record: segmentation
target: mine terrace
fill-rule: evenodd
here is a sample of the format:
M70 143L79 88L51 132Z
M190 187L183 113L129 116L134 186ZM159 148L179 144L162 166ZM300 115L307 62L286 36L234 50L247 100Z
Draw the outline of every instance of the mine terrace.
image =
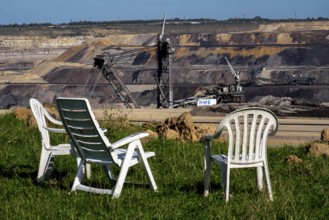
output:
M210 115L215 112L222 113L247 105L261 105L272 109L280 116L328 117L329 87L329 20L289 20L275 21L259 19L218 21L204 19L193 21L176 19L164 21L160 20L93 23L81 22L60 25L42 24L1 26L0 45L0 107L4 109L16 106L28 106L29 97L35 97L43 103L54 103L55 96L83 96L89 99L94 108L126 108L109 79L109 72L114 72L131 96L128 102L133 101L137 104L129 107L142 109L176 107L195 108L194 112ZM172 88L168 88L168 71L164 68L162 81L163 97L159 93L159 82L156 77L159 72L159 35L170 44L171 57L170 64ZM196 107L198 97L216 94L213 98L217 100L217 105L211 106ZM104 74L102 67L95 64L97 57L110 58L110 70ZM171 97L173 103L159 104L159 99L166 102L168 93L172 92ZM239 75L238 81L229 66ZM225 96L225 90L230 94Z

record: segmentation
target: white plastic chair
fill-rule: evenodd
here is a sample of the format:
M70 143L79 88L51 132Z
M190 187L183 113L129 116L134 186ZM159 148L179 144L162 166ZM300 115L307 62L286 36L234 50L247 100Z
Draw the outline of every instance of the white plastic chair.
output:
M221 166L222 176L222 184L226 202L229 200L230 169L235 168L245 168L256 167L257 186L259 190L263 190L263 175L265 175L266 182L270 200L272 201L273 199L267 156L267 141L268 135L274 135L278 128L278 121L276 116L269 110L262 108L245 108L233 112L225 117L224 118L217 127L214 135L206 135L204 138L204 151L205 155L204 160L204 195L208 196L209 192L210 178L210 164L211 160ZM220 137L224 129L228 131L228 154L211 155L211 143L213 139Z
M134 166L140 162L147 174L148 180L151 187L155 192L157 188L154 178L147 160L150 157L155 156L155 152L144 152L140 139L150 135L147 133L139 133L133 134L111 144L102 131L92 111L88 100L83 98L61 98L57 98L57 104L64 126L72 141L72 143L82 159L79 164L71 191L79 190L96 193L107 194L112 195L112 197L119 197L121 193L129 167ZM84 175L82 171L85 163L94 163L103 165L105 171L110 180L116 180L114 190L108 189L102 189L88 186L83 184ZM111 168L112 164L121 168L117 180L115 178ZM127 149L120 148L128 145Z
M72 151L71 144L67 143L56 145L52 145L50 139L50 132L61 133L66 133L64 128L53 128L48 126L51 122L53 125L57 125L61 126L62 122L55 119L50 115L39 101L31 97L30 102L30 106L33 114L35 118L41 135L42 141L42 149L40 159L38 172L37 181L40 182L49 177L53 170L55 156L61 155L65 155L74 154L74 151Z
M34 98L30 98L30 106L33 114L35 118L41 135L42 141L42 147L37 178L37 182L42 182L46 178L50 177L53 170L55 157L59 155L65 155L76 154L74 150L69 143L65 143L56 145L51 144L50 133L61 133L66 134L65 128L57 128L49 127L50 124L55 125L62 126L62 122L53 118L46 110L40 102ZM90 164L87 164L86 173L87 171L87 177L90 178L91 174ZM79 165L79 157L77 162Z

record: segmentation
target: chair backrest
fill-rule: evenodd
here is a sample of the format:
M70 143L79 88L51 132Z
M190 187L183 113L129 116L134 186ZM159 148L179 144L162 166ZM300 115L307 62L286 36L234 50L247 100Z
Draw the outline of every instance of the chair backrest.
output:
M31 98L29 102L30 102L30 106L33 114L36 120L38 127L39 130L41 134L42 140L43 145L47 148L51 147L50 146L50 138L49 133L47 129L48 128L47 121L48 120L52 123L54 124L61 125L61 122L55 119L51 116L50 115L39 101L33 98Z
M243 108L245 109L240 109L233 112L228 115L221 121L216 130L214 137L215 138L219 137L224 129L226 129L228 133L229 140L228 155L228 163L241 164L252 163L256 163L263 160L266 156L266 147L267 139L268 135L272 134L271 135L275 134L278 128L278 122L277 118L274 113L266 109L262 108Z
M72 142L80 156L86 161L90 161L97 162L97 160L109 160L110 163L112 159L116 163L118 162L118 158L116 154L110 151L111 144L100 127L92 111L88 100L84 98L66 98L60 97L56 99L59 112L64 126Z

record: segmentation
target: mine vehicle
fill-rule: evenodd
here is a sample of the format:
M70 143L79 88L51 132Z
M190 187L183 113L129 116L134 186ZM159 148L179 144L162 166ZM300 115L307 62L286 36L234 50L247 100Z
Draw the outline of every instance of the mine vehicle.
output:
M174 101L173 107L184 107L188 106L199 105L199 103L209 103L209 105L211 105L223 103L235 103L244 102L245 100L245 95L243 89L243 88L240 84L240 77L239 75L234 69L226 57L225 58L228 65L232 75L234 78L236 83L234 84L218 84L204 89L204 95L200 96L195 96L184 99ZM212 101L217 100L214 102Z
M243 102L245 101L245 95L243 89L243 88L240 84L240 78L239 73L236 72L226 57L225 58L225 59L228 65L232 75L236 81L235 85L233 84L218 84L211 88L206 90L205 95L207 96L211 95L215 95L217 102L217 104L220 103Z
M295 76L297 75L292 75L292 77L290 77L290 79L288 83L288 84L297 85L313 85L315 80L315 77L304 77L301 75Z
M207 90L205 94L207 96L212 95L216 98L217 104L222 103L235 103L244 102L245 100L245 95L243 91L241 86L230 85L224 84L219 84Z

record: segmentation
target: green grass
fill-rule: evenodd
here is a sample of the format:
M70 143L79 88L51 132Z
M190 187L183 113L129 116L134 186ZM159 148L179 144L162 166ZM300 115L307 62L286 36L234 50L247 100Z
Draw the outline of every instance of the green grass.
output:
M0 207L1 219L327 219L329 215L329 161L327 157L313 157L308 154L304 146L296 147L288 146L270 147L268 151L271 179L274 196L274 201L270 202L266 192L257 192L253 169L238 169L232 171L230 191L232 195L227 205L224 200L221 188L220 168L212 164L211 183L211 191L208 198L203 197L203 143L183 143L178 141L161 139L153 139L144 144L144 150L156 151L156 157L149 159L150 164L158 186L158 192L154 192L147 186L125 184L121 196L117 199L113 199L109 196L82 192L70 192L71 185L76 171L76 162L72 156L61 156L56 159L56 166L51 178L41 183L36 182L40 149L40 136L37 128L28 127L27 122L17 120L13 114L0 115ZM110 140L119 138L143 128L135 126L118 126L111 120L106 120L104 125L108 130ZM93 166L93 176L89 183L96 186L107 187L114 186L106 178L101 167ZM144 173L140 167L136 166L128 172L129 180L146 181ZM288 155L295 155L302 159L304 163L296 164L290 164L284 161ZM225 144L216 142L213 147L225 152ZM54 138L54 142L61 142L67 137L59 135Z

